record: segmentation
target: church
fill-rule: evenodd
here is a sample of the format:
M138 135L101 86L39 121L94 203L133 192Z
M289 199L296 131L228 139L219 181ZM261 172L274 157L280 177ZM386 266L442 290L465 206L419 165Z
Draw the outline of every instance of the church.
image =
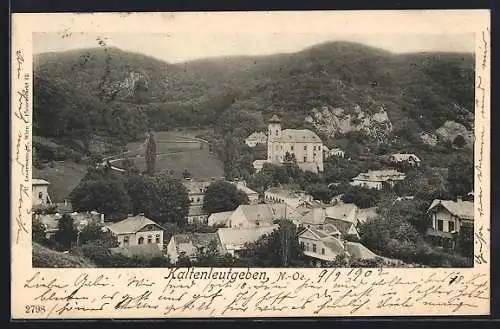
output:
M287 152L294 155L300 168L305 171L317 172L323 172L323 145L322 141L317 134L307 129L286 129L282 130L281 125L281 121L275 114L269 121L268 127L267 146L267 162L278 164L282 163Z

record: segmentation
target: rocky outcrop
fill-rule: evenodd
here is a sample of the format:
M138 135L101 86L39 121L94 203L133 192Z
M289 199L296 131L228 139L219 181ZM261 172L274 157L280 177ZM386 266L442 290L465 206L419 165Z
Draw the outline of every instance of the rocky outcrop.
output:
M367 112L362 110L359 106L355 106L353 110L346 111L345 109L326 106L320 108L314 108L304 120L313 125L317 131L321 132L331 137L333 137L350 132L361 132L376 139L382 140L386 139L393 129L392 124L388 117L387 113L383 107L379 107L375 111Z
M465 140L467 146L473 146L474 142L474 137L473 132L467 130L465 126L461 124L454 121L446 121L443 126L436 130L436 135L439 141L447 143L447 142L452 143L460 136Z

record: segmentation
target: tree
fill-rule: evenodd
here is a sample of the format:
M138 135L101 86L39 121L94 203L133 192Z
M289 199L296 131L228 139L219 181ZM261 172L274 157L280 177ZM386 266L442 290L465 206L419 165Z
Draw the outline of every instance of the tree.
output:
M69 214L65 214L59 219L58 226L58 230L55 234L55 239L61 246L67 250L71 248L72 244L76 241L78 233L76 229L74 228L73 223L73 218Z
M326 184L317 183L315 184L310 184L305 187L305 191L309 194L316 200L320 200L328 204L333 196L333 194L331 190L330 190Z
M472 155L465 152L461 152L454 157L448 167L448 172L447 185L449 192L456 196L463 196L473 190L474 184L474 164Z
M233 266L235 261L233 257L229 254L220 254L217 245L217 241L211 240L207 247L202 249L197 250L194 265L200 267L229 267Z
M246 194L238 189L235 185L228 182L222 181L217 181L210 184L205 192L203 209L208 213L214 213L235 210L240 204L248 204L249 200Z
M469 258L473 258L474 252L474 228L473 224L463 223L460 228L458 236L457 247L457 251L463 256Z
M146 141L145 159L146 163L146 171L148 175L153 176L155 172L156 150L156 144L154 138L153 132L150 132L147 134Z
M118 247L119 244L117 238L111 232L107 231L103 231L103 227L101 225L94 223L90 223L80 231L79 239L79 244L82 245L88 243L95 243L97 240L102 245L107 248L113 248Z
M175 223L182 227L186 224L190 201L188 197L188 192L180 180L172 176L170 172L164 171L152 179L150 197L144 201L144 212L145 216L159 222L164 223L166 222Z
M352 203L356 204L359 208L367 208L375 206L375 205L379 199L380 195L380 191L375 190L357 186L352 186L344 193L342 197L342 201L346 203Z
M300 173L300 169L297 163L296 159L295 154L291 154L288 152L286 152L284 157L283 160L283 165L286 171L287 176L292 179L295 180L299 177Z
M77 187L71 192L70 197L74 211L96 211L104 214L112 221L124 219L132 209L131 204L131 200L127 192L123 179L118 177L113 177L100 176L90 179L82 179Z
M131 212L134 214L144 213L146 210L146 206L153 198L158 197L155 195L154 182L155 178L131 172L127 172L126 177L126 189L131 201Z
M256 242L247 244L246 249L242 254L240 261L247 266L252 267L303 267L307 263L302 248L298 242L297 235L297 227L291 222L287 220L280 220L278 228L271 233L262 237Z
M33 216L32 225L32 241L36 242L41 243L45 242L46 238L45 231L45 227L43 223L38 219Z
M285 184L289 183L289 178L287 174L286 170L283 166L269 163L264 163L263 167L262 168L261 173L269 175L272 179L272 184L273 186L277 186L280 184Z

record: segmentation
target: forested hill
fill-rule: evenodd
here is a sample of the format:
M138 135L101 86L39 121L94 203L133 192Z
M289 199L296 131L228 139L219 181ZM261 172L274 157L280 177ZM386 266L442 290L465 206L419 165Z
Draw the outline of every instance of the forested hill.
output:
M177 64L170 64L151 57L107 47L41 54L35 57L34 82L34 135L61 138L83 138L96 135L125 139L132 139L141 136L147 128L162 129L178 126L207 126L215 124L227 109L232 107L252 113L261 112L264 120L276 112L283 116L289 126L303 126L306 118L316 109L323 109L335 115L334 109L342 109L347 113L353 109L368 113L383 109L392 123L394 132L409 130L433 132L448 120L453 120L470 128L473 122L474 82L474 54L450 53L421 53L396 55L383 50L349 42L332 42L315 46L295 53L253 57L243 56L206 59Z

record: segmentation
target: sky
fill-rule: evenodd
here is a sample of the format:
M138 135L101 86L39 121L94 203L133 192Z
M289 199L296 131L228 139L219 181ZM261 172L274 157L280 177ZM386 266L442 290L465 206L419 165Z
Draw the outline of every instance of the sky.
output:
M161 33L89 33L77 32L61 38L61 33L33 33L33 53L56 52L84 48L98 47L98 40L102 40L109 46L113 46L123 50L141 53L172 63L182 62L201 58L238 55L264 55L280 53L291 53L296 52L316 44L331 41L350 41L380 48L396 53L431 51L443 51L474 52L474 37L472 33L452 34L359 34L345 35L329 33L272 33L268 32L250 33L232 33L228 32L218 33L177 32L172 34Z

